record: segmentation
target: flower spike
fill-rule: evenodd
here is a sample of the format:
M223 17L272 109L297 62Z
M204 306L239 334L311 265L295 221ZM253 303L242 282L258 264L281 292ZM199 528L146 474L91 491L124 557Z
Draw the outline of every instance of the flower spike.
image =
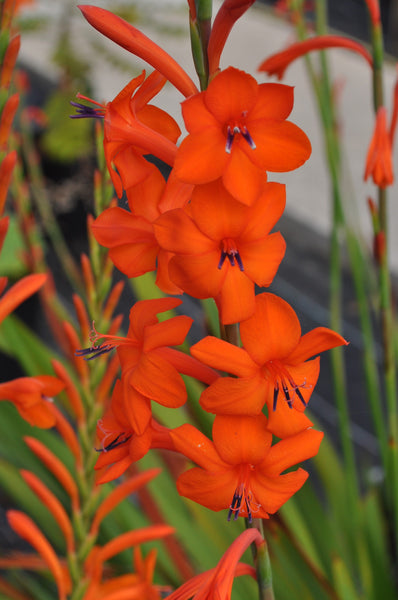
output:
M98 7L87 5L80 5L79 8L88 22L101 33L119 45L135 55L141 58L161 73L187 98L199 91L189 76L175 60L166 52L141 32L121 18L106 10Z

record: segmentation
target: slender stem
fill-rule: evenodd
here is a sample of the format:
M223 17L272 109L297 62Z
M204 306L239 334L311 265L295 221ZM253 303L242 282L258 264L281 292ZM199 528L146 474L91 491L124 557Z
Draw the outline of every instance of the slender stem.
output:
M252 544L252 549L253 559L256 571L259 590L259 600L275 600L272 581L272 573L270 557L269 556L268 545L265 539L262 519L254 518L251 523L246 518L246 527L257 529L261 535L264 541L264 543L259 546Z
M385 189L378 188L378 228L385 241L385 249L379 260L379 276L380 314L382 329L382 334L384 361L383 369L387 404L389 443L389 467L385 481L390 482L390 500L392 504L395 550L395 558L398 554L398 421L397 388L394 337L394 323L392 307L391 286L388 253L388 229L387 196ZM381 23L372 23L373 82L373 93L375 113L384 103L382 71L383 65L383 41Z

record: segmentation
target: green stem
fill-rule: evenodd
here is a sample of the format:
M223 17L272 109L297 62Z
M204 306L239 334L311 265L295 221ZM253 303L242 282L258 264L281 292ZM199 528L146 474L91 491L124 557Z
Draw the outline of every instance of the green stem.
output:
M248 519L245 519L247 528L253 528L258 530L265 542L259 546L252 544L252 549L253 559L256 571L259 590L259 600L275 600L273 589L271 563L268 550L268 545L265 539L262 519L254 519L250 523Z
M394 337L394 324L391 294L391 285L388 254L388 229L387 198L386 189L378 188L378 232L374 232L384 237L385 247L379 261L380 318L381 318L384 361L383 369L387 407L389 443L389 467L385 481L390 482L390 500L392 505L395 549L395 556L398 556L398 421L397 388ZM383 41L381 24L372 24L373 83L373 93L375 113L384 103L382 71L383 65Z

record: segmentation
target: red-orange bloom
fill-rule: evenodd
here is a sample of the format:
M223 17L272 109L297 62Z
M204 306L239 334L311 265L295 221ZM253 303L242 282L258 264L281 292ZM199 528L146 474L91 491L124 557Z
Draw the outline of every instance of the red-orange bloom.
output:
M121 476L131 464L139 460L152 448L162 448L173 449L168 429L162 426L152 419L141 434L135 433L128 418L125 413L125 401L123 397L123 387L122 382L118 380L113 391L110 405L102 418L97 423L97 435L100 447L96 449L100 452L95 468L102 471L96 483L104 483L115 479Z
M101 33L116 43L130 52L141 58L151 65L175 86L184 96L188 97L197 92L197 88L188 75L178 63L166 52L141 32L124 20L110 12L100 7L85 5L77 7L82 11L83 15L90 24Z
M20 304L29 297L41 288L48 277L44 274L32 274L23 278L11 287L7 291L0 299L0 323ZM0 294L4 291L7 281L7 277L0 277ZM5 228L4 236L5 235L7 222L2 220L2 224Z
M17 378L11 381L0 384L0 400L7 400L13 402L21 416L31 425L46 428L52 427L55 423L56 419L48 404L64 388L64 384L58 379L52 376L42 375L43 376Z
M280 84L268 83L259 85L251 75L230 66L217 75L210 83L207 89L183 102L182 109L185 124L189 134L183 141L178 151L174 166L177 177L186 182L194 184L203 184L222 177L224 185L233 197L246 204L251 204L258 196L263 183L264 171L289 171L302 165L311 155L311 144L301 128L286 120L293 107L293 88Z
M151 420L151 400L170 408L180 407L185 403L187 396L185 385L179 373L190 375L208 383L215 381L216 375L209 367L204 368L198 361L178 350L167 347L182 345L192 323L192 319L183 315L174 317L159 323L156 314L172 309L181 304L181 300L173 298L138 301L130 311L130 326L126 337L120 337L95 333L92 341L105 340L84 350L77 351L77 355L94 358L116 347L122 369L122 375L124 414L134 432L143 435Z
M176 449L199 466L184 472L177 480L177 489L180 494L214 511L229 509L228 520L239 516L265 518L279 509L304 483L309 474L302 469L283 474L285 470L298 463L313 456L317 453L324 433L308 429L279 442L272 447L272 433L268 430L266 417L261 414L255 417L243 416L216 416L213 426L213 442L191 425L184 425L172 431L171 435Z
M374 64L371 56L363 45L348 38L342 36L330 35L325 35L321 36L316 36L312 38L292 44L288 48L269 57L261 63L258 70L265 72L269 75L276 75L278 79L282 79L287 68L293 61L303 56L309 52L317 50L317 51L329 48L344 48L355 52L361 55L368 63L371 68Z
M171 254L160 247L154 233L153 223L162 213L162 204L172 184L172 176L167 184L157 168L148 164L151 168L149 176L128 190L127 195L131 212L119 207L114 207L104 210L93 224L92 229L95 239L103 246L109 248L109 256L117 268L129 277L136 277L150 271L157 270L156 282L160 289L166 293L173 294L182 292L170 279L168 273L168 264ZM175 206L181 206L189 197L183 193L174 195ZM191 188L185 184L178 184L183 186Z
M255 580L256 576L254 568L244 563L238 563L239 559L250 545L254 542L258 548L264 543L260 533L254 529L247 529L238 536L225 553L215 568L196 576L189 580L168 596L169 600L206 600L230 600L234 577L246 574L251 575Z
M176 255L169 262L169 277L187 293L198 298L215 298L220 310L222 323L232 323L242 321L254 313L254 284L269 286L285 253L285 243L280 233L268 234L282 214L285 204L285 187L277 183L263 183L263 189L256 202L250 207L234 200L222 185L221 179L209 184L195 187L191 201L186 210L178 209L170 211L161 216L155 224L155 233L160 245Z
M175 143L180 135L179 127L173 118L164 111L148 103L164 86L166 79L156 72L151 73L145 80L145 70L141 75L131 80L116 97L113 101L103 105L78 94L78 98L94 103L98 108L93 108L74 102L70 103L77 108L77 114L71 118L104 118L104 145L105 155L109 171L118 196L121 197L123 189L127 190L141 181L151 173L151 165L144 159L143 154L153 154L168 164L172 165L177 150Z
M319 357L312 360L307 359L325 350L347 343L340 335L326 328L319 327L302 336L300 324L294 311L287 302L269 292L256 296L256 306L254 314L240 325L240 332L243 348L239 348L222 340L212 337L206 337L191 348L192 355L215 368L231 373L237 377L221 377L202 393L201 404L204 409L217 414L248 415L258 415L266 403L269 417L268 429L281 438L294 434L306 428L312 424L303 413L319 376Z
M387 124L387 112L385 107L381 106L377 112L374 131L369 147L366 160L366 164L364 176L365 181L370 177L372 177L374 184L382 188L386 188L394 182L391 140Z

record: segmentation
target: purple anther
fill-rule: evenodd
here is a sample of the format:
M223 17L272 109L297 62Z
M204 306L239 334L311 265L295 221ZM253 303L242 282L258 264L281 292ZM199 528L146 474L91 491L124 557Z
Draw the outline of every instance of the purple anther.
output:
M104 110L91 107L77 102L71 101L70 104L76 108L78 114L74 115L70 115L70 118L74 119L85 118L93 118L104 119Z

